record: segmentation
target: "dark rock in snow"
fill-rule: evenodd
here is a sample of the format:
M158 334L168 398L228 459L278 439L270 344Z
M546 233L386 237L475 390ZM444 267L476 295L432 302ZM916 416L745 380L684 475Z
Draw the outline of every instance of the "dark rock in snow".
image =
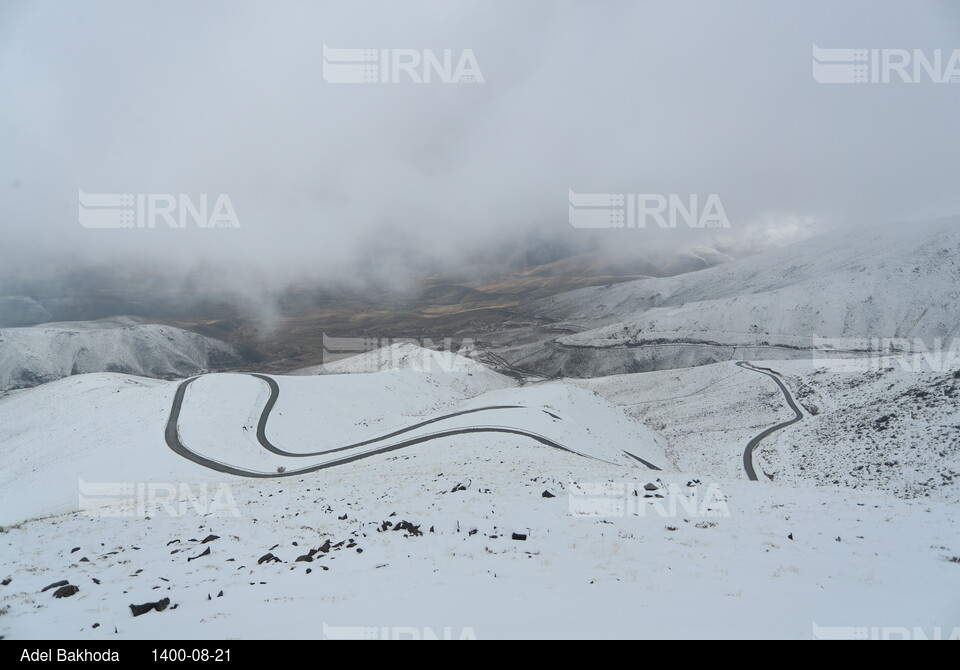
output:
M556 496L549 491L548 490L544 490L541 494L543 498L555 498Z
M61 587L69 584L69 580L62 580L48 585L41 590L41 592L45 592L51 589Z
M266 562L281 562L281 559L268 552L257 560L258 565L262 564Z
M161 612L167 608L170 604L170 598L163 598L162 600L150 603L146 603L138 605L132 604L129 605L134 617L153 611ZM174 607L175 610L176 605Z
M219 539L219 536L211 534L204 538L201 542L201 544L205 544L212 541Z
M208 546L203 552L198 555L194 557L188 557L187 560L189 562L191 561L210 554L211 552L210 548Z
M513 533L512 535L512 539L518 541L526 541L527 539L527 534Z
M404 530L411 536L420 536L423 534L420 530L420 525L415 526L407 521L402 521L393 528L393 531Z
M75 594L79 591L78 587L74 585L66 585L57 589L53 594L55 598L60 598L69 597Z

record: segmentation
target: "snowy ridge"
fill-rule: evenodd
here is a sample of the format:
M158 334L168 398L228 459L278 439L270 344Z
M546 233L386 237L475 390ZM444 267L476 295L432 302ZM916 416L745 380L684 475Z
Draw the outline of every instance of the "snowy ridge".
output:
M32 327L0 329L0 391L36 386L72 375L99 372L116 372L148 377L182 377L224 367L239 365L242 361L231 345L195 333L164 325L138 323L131 319L118 318L99 321L53 323Z
M580 332L541 338L535 343L498 349L511 362L541 372L581 376L682 367L739 358L796 358L807 356L819 338L911 338L952 340L960 334L960 218L924 222L892 224L826 234L709 269L669 278L648 279L602 287L581 289L542 300L530 306L534 312L555 321L554 325Z

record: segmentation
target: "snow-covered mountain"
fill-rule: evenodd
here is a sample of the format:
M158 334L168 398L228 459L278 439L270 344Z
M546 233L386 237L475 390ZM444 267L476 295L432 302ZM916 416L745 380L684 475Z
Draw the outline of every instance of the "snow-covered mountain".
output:
M867 372L857 360L761 362L757 365L776 370L800 406L804 417L797 423L768 437L753 456L759 472L773 482L793 485L872 490L907 499L928 499L939 504L960 505L960 369L948 372L904 370L902 358L890 357ZM688 368L588 379L567 379L567 383L596 392L663 436L668 459L683 471L708 472L717 477L740 477L743 472L742 451L752 436L791 416L783 395L768 377L728 362Z
M825 456L816 436L794 440L807 423L854 408L868 419L863 400L837 372L779 371L803 404L803 418L758 458L775 481L747 482L741 462L745 441L786 416L783 394L767 375L731 364L586 380L568 380L522 386L467 359L424 370L421 364L451 355L399 346L335 364L362 373L373 360L386 368L368 373L262 377L217 373L178 383L116 374L81 375L0 397L1 488L5 500L0 512L0 635L17 638L58 637L110 640L122 638L351 637L842 637L861 627L893 625L951 637L960 578L960 529L954 503L904 500L883 491L818 486L796 475L791 444L824 456L823 469L873 457L843 447L857 433L847 428ZM879 397L897 379L887 378L859 390ZM346 442L333 467L308 470ZM266 475L254 478L219 471L224 463ZM396 439L412 440L403 449L366 451ZM174 450L171 441L208 460L205 465ZM158 603L138 617L130 606ZM421 441L444 428L451 434Z
M960 217L926 222L889 224L830 233L705 270L667 278L655 278L573 291L534 302L528 309L552 322L538 334L509 332L489 337L497 352L513 364L543 373L582 376L682 367L738 358L810 358L819 338L896 338L950 341L960 335Z
M231 345L184 330L164 325L141 323L133 319L121 317L96 321L51 323L30 327L0 329L0 391L31 387L72 375L97 372L116 372L149 377L181 377L211 370L240 365L243 361Z

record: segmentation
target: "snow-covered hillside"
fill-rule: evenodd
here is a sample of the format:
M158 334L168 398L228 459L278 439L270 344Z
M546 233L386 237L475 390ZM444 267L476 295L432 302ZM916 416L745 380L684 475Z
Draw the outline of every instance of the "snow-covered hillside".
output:
M852 634L853 627L887 626L947 637L958 620L960 533L957 515L950 509L867 494L719 480L688 488L691 474L652 474L507 440L469 437L440 453L429 445L292 480L231 483L228 510L202 516L188 506L181 517L153 508L143 517L88 517L77 513L11 527L0 535L0 576L11 581L0 588L0 634L16 639L61 637L109 641L130 638L190 639L283 638L566 638L779 637L808 639L816 635ZM614 482L608 517L575 516L570 510L587 484ZM695 501L692 514L644 497L647 485L683 491ZM65 580L80 590L59 600L43 587ZM133 617L130 606L169 600L167 608ZM701 503L721 500L711 514Z
M114 374L81 375L0 397L1 491L0 524L0 635L15 638L59 637L108 640L125 638L562 637L831 637L869 626L900 627L914 634L950 636L960 614L955 596L960 586L960 529L952 487L940 487L936 499L904 500L889 494L891 482L872 482L862 491L820 485L819 474L876 456L848 447L858 429L839 420L851 408L864 420L885 407L867 407L861 396L894 398L913 387L895 375L863 386L837 372L771 362L803 405L803 420L767 439L757 456L762 482L745 481L742 457L747 440L789 416L783 394L767 374L728 363L697 368L521 386L466 359L444 368L392 364L446 356L402 347L365 355L389 368L374 373L263 377L218 373L179 383ZM171 438L207 460L270 475L255 479L233 475L182 457L164 436L178 397L183 401ZM922 423L943 422L940 400L915 418ZM300 474L295 471L345 455L362 457ZM940 374L925 381L949 399L952 387ZM372 361L356 357L337 366L367 372ZM917 460L929 458L930 443L917 431ZM130 606L160 602L159 609L135 617ZM810 455L820 460L816 476L801 476ZM817 442L826 427L838 433L829 449ZM411 441L401 450L369 451L397 440ZM67 598L43 587L67 580Z
M347 457L396 442L447 432L490 428L489 437L537 447L538 442L520 434L500 438L497 429L515 429L541 437L588 458L627 465L638 462L622 452L668 468L659 435L628 418L624 412L591 392L559 384L517 389L512 380L490 371L426 373L412 370L387 370L373 374L274 377L280 393L265 422L265 438L293 456L277 456L258 443L257 426L271 392L264 380L245 374L211 374L198 378L186 387L176 430L183 445L202 456L240 468L275 473L322 464L331 459L318 453L375 437L369 446L346 450ZM13 392L0 400L0 440L5 458L0 483L7 501L0 512L0 525L77 508L77 480L127 482L237 479L180 458L163 439L179 382L164 382L117 374L78 375L32 389ZM425 441L441 455L460 435ZM57 421L49 421L50 412L56 412Z
M903 498L927 498L932 502L960 504L960 368L942 372L904 370L896 358L890 358L875 370L866 373L853 362L838 361L813 365L802 361L777 362L808 416L805 420L771 438L759 452L760 463L775 481L882 490Z
M149 377L179 377L241 364L241 358L229 344L170 326L140 323L127 317L95 321L52 323L31 327L0 329L0 391L31 387L72 375L97 372L117 372Z
M826 234L710 269L667 278L649 279L570 292L535 302L528 309L553 322L535 338L511 332L488 338L509 362L539 372L581 377L689 366L732 359L809 357L819 338L897 338L952 341L960 332L960 218L924 222L889 224Z
M888 357L875 371L864 373L860 361L762 361L756 364L779 373L804 413L800 421L767 437L753 457L759 471L777 483L882 491L901 498L924 498L940 504L960 505L960 369L947 372L904 370L902 361ZM792 417L783 395L770 378L728 362L689 368L566 382L593 391L624 408L629 415L665 436L667 457L681 469L724 477L744 478L742 452L749 439L767 427Z

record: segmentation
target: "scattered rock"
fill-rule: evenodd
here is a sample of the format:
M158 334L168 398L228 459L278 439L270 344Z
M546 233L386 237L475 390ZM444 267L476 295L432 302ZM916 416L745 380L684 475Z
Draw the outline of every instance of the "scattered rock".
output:
M4 586L8 585L11 583L12 579L11 578L7 578L1 581L0 583Z
M153 611L161 612L167 608L170 604L170 598L164 598L161 600L156 602L140 604L140 605L131 604L129 605L134 617ZM175 609L176 605L172 608Z
M42 589L41 588L41 593L56 588L64 586L69 584L69 580L62 580L48 585Z
M258 565L262 564L266 562L282 562L279 558L268 552L257 560Z
M212 541L219 539L219 536L212 534L211 534L204 538L201 542L201 544L205 544Z
M224 595L224 593L222 589L218 594L217 597L223 597Z
M792 533L789 533L788 535L788 539L792 541L794 538Z
M650 491L650 492L659 490L659 487L655 484L651 483L647 483L643 487L645 491Z
M512 535L512 539L518 541L526 541L527 539L527 534L513 533Z
M544 490L541 494L542 498L555 498L556 496L549 491L548 490Z
M80 550L81 547L78 546L73 548L70 553L72 554Z
M420 530L420 525L415 526L407 521L401 521L400 523L394 526L393 530L395 531L402 530L407 532L409 536L420 536L424 534Z
M53 594L55 598L71 597L79 591L79 587L72 585L66 585L57 589Z
M211 552L210 548L208 546L203 552L196 556L192 557L188 557L187 560L189 562L191 561L210 554Z

